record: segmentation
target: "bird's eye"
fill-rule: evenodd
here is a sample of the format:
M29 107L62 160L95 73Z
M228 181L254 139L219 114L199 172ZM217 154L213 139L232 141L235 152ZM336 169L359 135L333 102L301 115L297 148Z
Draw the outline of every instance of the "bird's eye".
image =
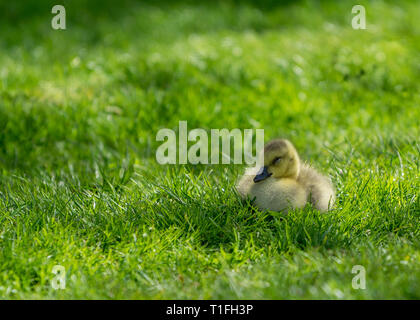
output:
M274 164L275 164L280 160L283 158L281 157L275 157L272 162Z

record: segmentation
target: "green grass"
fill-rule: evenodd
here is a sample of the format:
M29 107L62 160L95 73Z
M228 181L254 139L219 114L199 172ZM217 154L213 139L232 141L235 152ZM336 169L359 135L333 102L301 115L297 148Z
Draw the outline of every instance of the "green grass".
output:
M419 1L362 1L367 13L367 30L351 29L351 1L308 1L278 4L268 0L259 5L248 2L148 2L104 2L62 1L67 10L67 31L55 31L50 28L52 2L28 1L0 4L0 231L0 297L7 299L132 299L295 299L364 299L420 299L420 160L420 23ZM155 159L156 133L160 128L177 128L179 120L187 120L189 129L264 128L266 141L283 136L295 143L301 157L332 177L337 190L337 207L324 215L308 207L285 216L275 212L258 213L239 199L233 185L245 167L237 165L158 165ZM66 290L54 290L51 285L53 265L63 265L66 270ZM353 265L366 267L366 290L352 289Z

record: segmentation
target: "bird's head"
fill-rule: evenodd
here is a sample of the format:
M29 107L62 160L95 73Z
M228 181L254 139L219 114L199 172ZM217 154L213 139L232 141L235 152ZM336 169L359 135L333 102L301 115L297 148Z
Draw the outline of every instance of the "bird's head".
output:
M299 174L300 162L297 152L293 145L290 141L283 139L277 139L267 143L264 147L264 151L260 160L263 165L254 178L254 182L256 183L266 179L271 176L274 178L289 178L296 179Z

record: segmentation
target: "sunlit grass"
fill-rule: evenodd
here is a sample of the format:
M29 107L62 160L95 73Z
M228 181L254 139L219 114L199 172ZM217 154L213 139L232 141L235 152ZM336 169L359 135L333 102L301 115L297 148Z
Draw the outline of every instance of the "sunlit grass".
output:
M134 4L123 0L117 9L111 2L86 8L81 1L64 2L68 13L67 31L55 31L50 28L50 8L28 0L28 5L10 4L8 18L0 22L0 104L0 298L191 298L195 299L346 298L420 298L420 231L419 180L420 96L419 5L416 1L366 3L368 29L364 31L351 29L351 2L301 2L276 6L251 4L167 3ZM324 215L308 207L285 216L274 212L259 213L240 200L233 186L244 167L234 165L188 166L161 166L155 161L156 134L161 127L177 130L179 121L188 120L188 129L264 128L266 140L284 136L293 141L302 157L332 178L337 190L337 208ZM366 290L353 290L351 269L355 264L366 267ZM66 267L66 290L54 290L51 285L53 265Z

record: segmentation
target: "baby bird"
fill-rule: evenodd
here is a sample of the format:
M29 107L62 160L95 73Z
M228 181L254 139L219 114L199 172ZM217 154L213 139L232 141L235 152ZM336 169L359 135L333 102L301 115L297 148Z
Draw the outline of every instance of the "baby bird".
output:
M259 209L286 212L291 209L298 208L303 208L308 201L312 206L320 211L327 211L333 206L335 199L335 193L330 179L322 175L308 165L301 162L294 146L290 141L283 139L276 139L266 144L260 162L263 166L257 172L256 168L248 168L245 173L238 182L237 189L242 198L255 198L255 204Z

